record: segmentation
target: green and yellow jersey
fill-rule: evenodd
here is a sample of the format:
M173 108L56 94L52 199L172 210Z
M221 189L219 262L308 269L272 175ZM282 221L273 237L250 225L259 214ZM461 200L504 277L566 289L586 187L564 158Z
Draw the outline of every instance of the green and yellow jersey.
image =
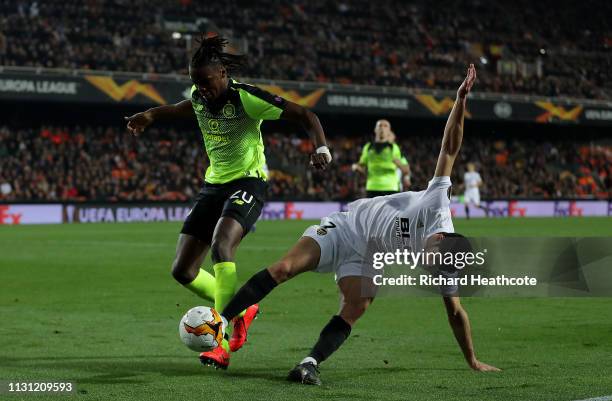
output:
M246 84L230 79L227 94L224 101L219 104L210 104L199 94L194 84L191 89L191 101L203 138L206 151L211 162L205 174L205 182L213 184L222 184L242 178L251 177L267 178L264 168L265 163L264 148L260 127L263 120L278 120L286 105L286 101L282 98L251 85Z
M364 147L358 163L367 166L367 175L366 190L371 191L399 191L400 189L397 173L397 167L393 161L395 159L401 160L404 164L408 164L406 159L402 155L399 147L396 143L382 142L377 143L367 143Z

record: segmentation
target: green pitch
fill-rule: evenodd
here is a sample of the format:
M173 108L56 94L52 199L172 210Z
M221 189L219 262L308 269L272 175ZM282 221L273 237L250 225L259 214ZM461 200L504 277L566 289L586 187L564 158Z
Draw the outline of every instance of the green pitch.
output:
M339 351L321 366L324 385L318 389L285 382L286 372L305 355L332 314L337 311L337 294L332 276L308 273L276 289L262 304L263 313L253 325L247 345L232 357L229 371L219 371L201 366L196 355L181 344L177 332L178 322L185 310L203 302L174 282L169 273L179 224L96 224L84 225L0 227L0 380L75 381L79 392L70 399L103 400L397 400L576 400L612 394L612 299L464 299L472 323L477 354L481 360L502 368L504 372L488 374L472 372L465 364L446 321L441 301L436 298L378 298ZM469 235L555 236L606 236L612 234L612 219L509 219L456 221L457 230ZM241 282L280 256L296 240L309 222L259 222L256 233L247 237L238 252L237 263ZM62 395L14 396L0 393L0 399L65 399Z

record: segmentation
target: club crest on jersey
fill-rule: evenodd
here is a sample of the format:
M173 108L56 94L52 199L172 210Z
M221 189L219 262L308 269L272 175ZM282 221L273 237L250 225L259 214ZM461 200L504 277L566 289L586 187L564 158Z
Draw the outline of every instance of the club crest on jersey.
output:
M219 121L211 119L208 122L209 127L212 132L218 132L219 130Z
M229 103L225 105L224 106L222 110L223 116L227 118L235 117L236 113L236 110L234 105L230 103Z

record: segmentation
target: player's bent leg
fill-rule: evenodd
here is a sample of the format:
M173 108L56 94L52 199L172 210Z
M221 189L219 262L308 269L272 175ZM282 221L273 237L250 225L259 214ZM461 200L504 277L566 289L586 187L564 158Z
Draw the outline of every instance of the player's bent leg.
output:
M212 239L211 250L211 257L214 263L229 261L233 261L236 250L243 237L244 229L242 225L235 218L225 216L220 218L215 228Z
M207 253L210 245L193 236L186 234L179 234L176 248L176 252L171 271L173 277L180 283L184 285L194 280L197 275L199 267Z
M243 236L244 230L242 224L232 217L224 216L218 220L213 233L211 244L211 257L214 263L213 268L215 275L214 306L217 311L221 311L234 294L237 286L237 273L234 258L236 250ZM200 357L202 363L213 364L217 367L228 367L224 362L225 358L229 363L229 353L227 358L223 356L231 350L228 340L224 339L222 345L216 350L206 353L202 353ZM244 327L239 327L237 332L246 337Z
M341 294L340 309L338 315L333 316L327 325L322 331L318 341L310 352L309 357L313 359L317 365L324 361L334 352L338 349L350 334L352 327L365 312L368 307L372 302L374 298L362 296L363 285L371 285L371 280L365 277L359 276L349 276L341 278L338 282Z
M230 320L243 310L249 306L259 302L266 296L279 284L303 272L313 270L317 267L320 255L320 247L312 238L306 237L302 237L294 246L280 261L275 263L268 268L262 270L251 277L238 291L222 312L222 314L226 319Z
M278 285L279 284L286 281L301 273L316 269L320 259L321 251L319 244L312 238L304 236L300 238L296 244L290 249L286 255L267 269Z
M172 276L180 283L200 297L209 301L214 301L215 283L215 279L211 274L200 268L201 264L209 249L209 244L193 236L186 234L180 234L177 244L176 251L176 255L172 265Z
M333 316L321 332L318 340L308 356L290 371L288 375L288 380L304 384L321 385L318 366L336 351L344 342L350 334L352 327L363 314L372 302L374 298L361 295L364 290L371 294L373 289L362 287L373 285L370 278L359 276L348 276L340 279L338 283L341 293L340 311L337 315Z
M352 327L365 312L369 305L373 302L373 298L368 296L363 296L364 293L373 294L374 290L372 280L366 277L360 276L349 276L341 278L338 282L338 286L340 289L341 295L339 316Z
M234 262L234 257L236 249L242 239L243 231L242 225L232 217L223 217L219 219L212 237L211 252L211 256L214 263L213 267L215 274L216 283L215 298L215 310L222 311L227 303L235 293L237 282L236 266Z
M259 311L258 302L262 299L280 283L302 272L315 269L318 263L320 254L320 247L312 238L302 237L294 247L278 262L251 277L237 293L221 313L228 320L234 319L234 329L229 344L231 351L235 352L243 346L246 341L248 328ZM236 315L246 308L246 313L241 317Z

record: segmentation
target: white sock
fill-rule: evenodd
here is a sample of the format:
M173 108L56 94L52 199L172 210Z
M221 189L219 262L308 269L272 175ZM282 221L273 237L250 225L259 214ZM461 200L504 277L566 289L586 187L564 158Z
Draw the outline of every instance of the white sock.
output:
M306 357L299 363L302 364L307 363L311 363L315 365L316 366L318 365L316 360L314 358L310 357Z

